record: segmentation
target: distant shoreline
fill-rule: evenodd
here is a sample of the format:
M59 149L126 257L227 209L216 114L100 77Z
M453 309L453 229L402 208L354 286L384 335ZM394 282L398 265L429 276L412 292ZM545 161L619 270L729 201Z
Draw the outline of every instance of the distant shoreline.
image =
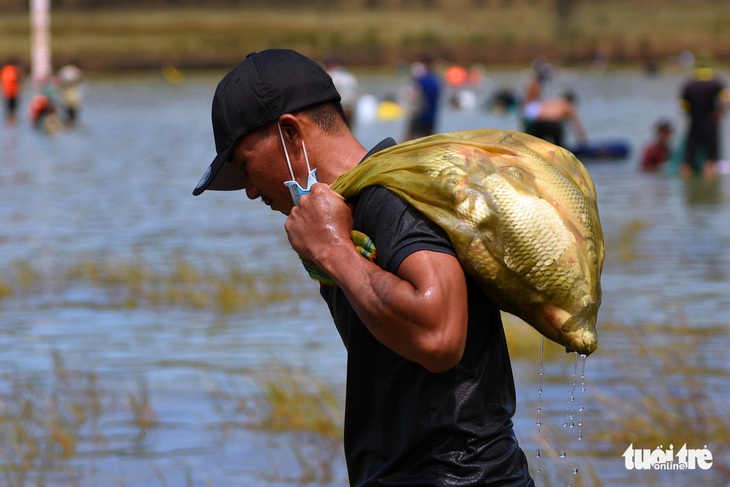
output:
M182 69L222 69L234 65L249 52L272 47L290 47L317 59L335 54L350 66L381 67L415 59L420 53L428 52L436 58L462 64L478 62L493 66L526 66L538 57L562 66L588 66L596 60L607 60L611 68L664 63L684 50L696 52L709 51L720 62L730 60L730 9L718 9L715 2L694 3L691 10L682 2L662 3L661 16L656 15L656 5L632 0L614 0L608 6L594 2L578 2L569 24L559 26L552 8L545 2L514 2L514 7L469 8L457 11L440 8L411 10L394 8L375 10L306 7L279 9L272 7L228 8L199 8L193 7L132 9L54 10L51 15L53 63L57 66L74 60L87 70L150 70L172 65ZM30 31L27 12L12 10L0 14L0 63L15 56L29 67ZM483 2L490 5L503 2Z

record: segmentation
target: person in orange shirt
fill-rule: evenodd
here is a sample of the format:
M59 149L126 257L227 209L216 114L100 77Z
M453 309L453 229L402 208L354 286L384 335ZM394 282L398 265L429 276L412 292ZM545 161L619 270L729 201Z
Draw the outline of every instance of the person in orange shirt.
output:
M11 120L15 119L17 107L22 81L22 70L16 62L12 61L2 67L0 71L0 83L2 87L3 96L5 101L5 113L6 119Z

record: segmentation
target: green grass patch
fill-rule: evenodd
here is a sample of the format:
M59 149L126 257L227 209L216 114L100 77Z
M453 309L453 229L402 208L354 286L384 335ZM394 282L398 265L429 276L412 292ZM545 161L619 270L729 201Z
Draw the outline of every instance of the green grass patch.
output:
M223 271L195 267L181 256L169 268L163 268L140 259L112 259L104 261L82 260L64 265L37 267L26 261L17 261L10 264L5 272L0 272L0 300L52 293L60 299L66 299L71 290L103 293L105 300L95 302L95 306L124 307L133 308L143 306L172 306L197 309L213 309L223 313L231 313L288 301L316 288L309 285L304 269L300 274L278 270L256 272L234 264L226 266Z

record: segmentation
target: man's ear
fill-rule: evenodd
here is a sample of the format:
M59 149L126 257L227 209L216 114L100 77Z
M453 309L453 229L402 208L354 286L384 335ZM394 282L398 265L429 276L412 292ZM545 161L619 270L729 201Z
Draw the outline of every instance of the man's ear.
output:
M287 143L296 146L300 146L302 126L301 121L295 115L289 114L284 114L279 117L278 122L281 129L282 136Z

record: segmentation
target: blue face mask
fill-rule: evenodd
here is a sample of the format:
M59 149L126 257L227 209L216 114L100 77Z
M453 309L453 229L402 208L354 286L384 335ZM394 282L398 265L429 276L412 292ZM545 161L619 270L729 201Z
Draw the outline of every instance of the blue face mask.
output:
M313 184L317 183L316 174L316 168L313 170L310 169L307 153L303 140L302 141L302 148L304 155L308 173L307 184L307 188L302 188L300 184L296 181L280 125L278 124L279 131L287 163L292 180L284 182L284 184L288 189L292 198L293 203L296 207L299 204L301 196L310 193Z

